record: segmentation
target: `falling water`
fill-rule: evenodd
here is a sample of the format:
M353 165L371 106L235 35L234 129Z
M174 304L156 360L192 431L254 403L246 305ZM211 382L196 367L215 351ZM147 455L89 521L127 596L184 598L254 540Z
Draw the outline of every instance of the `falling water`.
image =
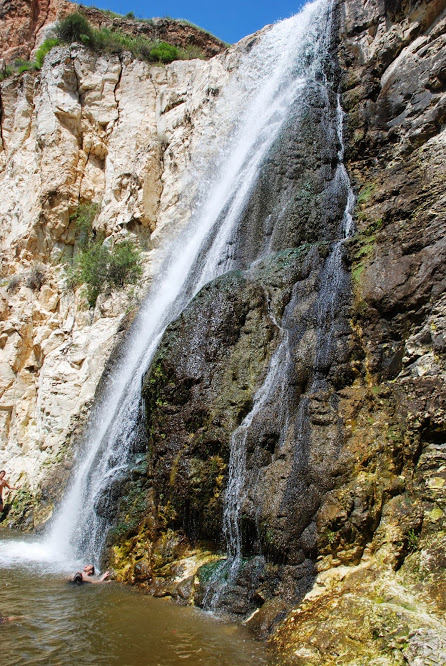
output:
M133 326L120 360L116 365L100 403L93 410L70 487L56 517L46 545L56 558L65 559L81 554L98 561L105 537L113 521L110 510L115 505L120 482L128 475L129 456L137 449L141 416L141 382L167 325L176 318L204 284L236 266L231 250L233 236L268 151L277 137L290 111L304 93L305 82L314 76L322 55L326 53L327 0L316 0L299 14L266 30L250 51L242 59L236 75L223 93L216 110L223 132L208 149L214 163L212 169L195 161L194 176L204 184L197 198L197 205L183 234L166 252L166 258ZM224 137L227 145L219 160L215 158ZM274 360L268 373L274 382ZM225 523L236 525L228 518Z
M299 325L292 320L294 307L299 298L298 289L295 288L282 318L282 325L273 320L279 332L279 341L270 361L265 380L255 396L252 408L232 435L230 446L230 457L228 471L228 482L225 494L223 518L223 530L226 543L227 559L221 561L210 580L204 600L204 606L216 610L227 584L235 584L243 559L243 547L241 529L241 516L250 485L255 485L255 480L247 478L247 440L251 426L257 415L263 412L279 393L280 397L277 402L283 412L278 419L281 425L279 448L283 442L289 427L289 418L284 392L291 366L290 329ZM336 171L331 186L333 196L346 203L337 233L338 237L332 244L328 255L320 272L319 287L316 304L316 343L315 358L308 385L308 394L326 387L323 371L330 363L333 356L335 341L335 319L349 279L348 274L343 265L343 243L354 232L353 213L355 197L344 162L343 122L345 116L337 93L335 132L338 145ZM295 419L295 447L297 457L308 434L307 430L309 395L301 395ZM328 91L331 85L323 76L323 94L329 107Z

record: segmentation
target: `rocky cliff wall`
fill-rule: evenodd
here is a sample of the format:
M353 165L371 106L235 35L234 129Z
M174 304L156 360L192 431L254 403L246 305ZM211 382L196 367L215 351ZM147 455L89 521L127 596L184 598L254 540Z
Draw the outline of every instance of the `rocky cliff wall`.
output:
M445 2L362 2L346 0L338 4L339 58L343 70L342 101L346 113L347 163L357 192L356 233L349 246L355 303L351 321L356 337L356 350L352 358L358 377L340 393L340 414L345 425L345 437L339 461L344 471L318 511L318 574L314 588L303 603L280 628L276 641L289 654L284 663L303 664L443 664L446 658L444 615L445 492L444 465L445 438L444 273L445 190Z
M108 357L116 345L148 283L162 238L178 231L188 218L191 190L182 198L182 175L191 158L218 92L243 49L207 62L199 60L183 61L164 67L153 67L124 55L120 57L95 55L79 45L55 49L47 56L41 73L31 72L8 78L1 85L0 177L2 190L0 209L2 272L1 299L1 370L2 463L14 479L37 493L48 514L69 470L73 444L95 394ZM92 311L80 292L67 289L67 263L75 252L76 216L80 204L98 206L94 229L111 241L131 238L143 253L144 278L136 287L101 295Z
M241 267L248 265L265 236L265 219L278 248L310 243L289 274L277 256L265 272L231 276L208 287L169 330L146 382L150 455L148 478L139 480L140 494L128 493L122 505L120 535L112 557L123 579L138 583L158 596L172 596L181 602L205 603L221 569L219 527L223 523L222 497L229 478L231 434L250 409L279 337L273 323L281 316L295 336L291 350L293 373L287 376L285 391L257 421L247 442L241 525L244 560L236 579L224 581L219 606L246 618L257 607L249 625L267 634L299 599L301 603L276 630L275 643L283 651L285 663L302 664L442 664L445 660L444 589L445 426L444 395L444 270L445 82L444 75L445 3L364 3L346 0L337 4L334 28L345 122L346 161L357 196L354 220L357 233L344 243L351 281L350 297L347 287L334 329L338 343L321 364L318 318L328 249L316 239L334 240L339 211L321 202L312 150L318 143L317 119L310 114L311 138L300 133L282 141L248 207L241 235ZM270 204L272 191L286 203L287 215L274 227ZM290 407L292 424L284 443L278 426L285 407ZM273 287L283 294L282 309L274 310ZM298 166L300 155L307 156L302 172ZM325 390L315 389L315 375Z
M28 59L32 51L43 41L46 27L73 11L76 5L64 0L3 0L0 4L0 58L4 64L8 64L16 59Z
M107 552L120 578L183 603L203 603L221 560L222 495L227 484L230 434L249 411L280 339L280 326L290 334L288 378L247 442L249 491L244 500L241 523L246 557L235 585L227 586L223 606L244 618L263 636L276 629L275 641L285 664L445 664L445 458L444 351L445 3L341 0L336 4L333 51L339 67L332 73L333 94L339 81L345 118L346 161L356 193L355 235L343 244L341 302L329 328L321 327L321 304L332 286L326 272L343 205L324 195L336 169L338 149L320 149L320 109L336 110L336 101L313 98L307 133L297 136L291 120L267 165L240 227L240 270L209 284L167 332L144 387L148 414L149 465L137 469L119 504L119 518ZM188 217L188 205L179 178L200 142L218 90L230 76L239 51L204 62L174 63L162 69L116 57L99 57L75 46L52 51L40 75L30 74L2 83L2 105L4 270L2 334L4 390L0 407L8 439L3 458L18 479L20 475L44 496L70 463L64 450L71 449L108 358L140 292L101 296L94 311L82 310L80 294L64 293L60 254L73 251L74 229L70 218L81 201L102 203L95 225L110 237L133 237L145 248L147 282L163 239ZM36 290L28 280L35 261L45 265L46 281ZM278 195L286 214L271 228L271 193ZM262 250L265 237L271 239L272 257L246 270ZM286 410L289 417L285 439L276 425Z

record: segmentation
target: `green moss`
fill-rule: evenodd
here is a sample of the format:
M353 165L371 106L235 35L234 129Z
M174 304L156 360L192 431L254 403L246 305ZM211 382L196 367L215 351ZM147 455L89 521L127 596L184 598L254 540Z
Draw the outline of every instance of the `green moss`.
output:
M201 586L206 587L206 585L217 577L223 581L228 579L229 573L228 568L224 566L226 559L222 558L205 564L200 567L197 572L198 579Z
M365 266L362 262L354 266L354 267L351 272L352 279L354 283L359 283L362 275L365 270Z
M9 506L9 510L4 517L4 520L15 525L20 525L34 508L37 504L37 500L35 494L27 487L23 487L16 491L11 502L7 500L5 502L5 506Z
M409 552L413 552L417 550L419 546L419 535L415 533L414 529L410 529L407 536L407 545Z
M371 183L362 187L357 197L357 203L359 206L363 206L369 203L377 186L375 183Z

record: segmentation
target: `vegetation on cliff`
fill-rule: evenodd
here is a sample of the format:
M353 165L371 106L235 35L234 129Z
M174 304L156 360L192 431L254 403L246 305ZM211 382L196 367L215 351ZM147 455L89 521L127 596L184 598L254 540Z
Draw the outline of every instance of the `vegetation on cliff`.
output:
M139 250L131 240L127 239L108 245L102 234L93 229L93 222L99 210L98 206L93 203L81 204L71 218L75 226L75 254L73 260L67 265L67 280L68 286L73 288L80 285L85 285L85 296L90 307L94 307L99 294L112 288L121 288L129 284L135 283L142 274L141 256Z
M180 49L166 42L150 40L142 35L135 37L117 29L113 30L106 28L96 29L92 27L86 17L79 13L75 13L67 16L58 23L55 30L57 38L63 43L68 44L75 42L79 42L92 49L99 52L118 53L129 51L135 58L154 63L168 63L180 59L187 59L192 56L184 49ZM194 57L199 56L195 50Z
M187 44L181 47L163 40L149 38L141 34L133 35L114 26L111 28L107 27L95 28L82 13L76 12L60 20L54 28L54 36L46 39L37 50L33 61L19 58L0 71L0 81L14 74L20 74L26 71L37 71L42 68L45 56L54 47L78 42L97 52L118 54L124 52L130 52L134 58L156 64L165 64L178 60L186 60L196 58L202 59L206 57L202 48L195 44ZM182 20L183 25L189 25L196 30L202 30L197 26ZM153 19L136 19L150 24ZM135 19L128 14L126 18Z

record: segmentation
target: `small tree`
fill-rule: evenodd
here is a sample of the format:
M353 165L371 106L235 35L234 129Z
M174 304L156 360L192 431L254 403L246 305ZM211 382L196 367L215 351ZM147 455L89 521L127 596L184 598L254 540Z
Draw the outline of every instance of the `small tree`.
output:
M135 283L142 273L140 252L130 240L125 240L114 245L110 254L110 258L108 272L108 276L111 283L119 287L123 287L127 283Z
M135 283L142 274L141 255L140 251L131 240L124 240L109 246L104 243L104 236L93 231L93 222L99 211L99 204L90 203L80 204L70 220L75 222L75 245L77 252L72 263L66 267L67 285L70 289L80 285L85 285L85 295L90 306L94 307L99 294L113 287L121 288L130 283Z

